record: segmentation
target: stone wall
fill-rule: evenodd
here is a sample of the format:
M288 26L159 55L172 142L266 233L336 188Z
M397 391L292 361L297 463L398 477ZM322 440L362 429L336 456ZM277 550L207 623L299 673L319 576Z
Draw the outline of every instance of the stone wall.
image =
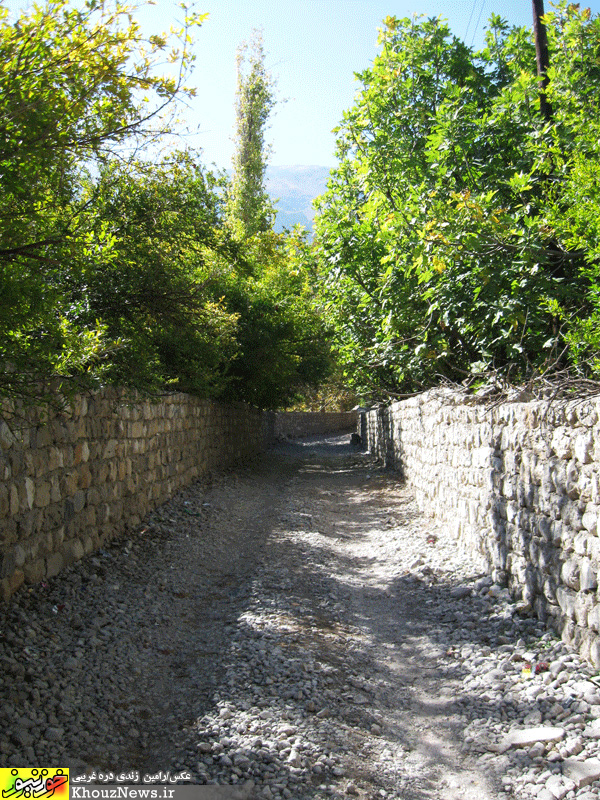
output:
M348 412L281 412L275 414L275 436L280 437L300 438L347 431L355 431L357 422L357 414L353 411Z
M461 546L476 554L481 564L499 583L506 583L525 611L529 606L595 665L600 668L600 599L597 576L600 569L600 539L597 525L600 508L600 400L557 405L544 402L507 403L491 408L462 394L433 392L366 412L361 427L367 431L368 448L387 464L399 470L414 489L420 507L442 531L457 538Z
M103 542L130 526L136 526L149 511L172 496L176 491L208 473L222 469L262 451L274 439L273 415L240 405L227 406L181 394L165 395L157 401L128 402L123 394L111 389L75 400L65 412L39 408L20 412L7 404L0 419L0 548L2 591L5 600L24 582L33 582L55 575L62 567L99 548Z

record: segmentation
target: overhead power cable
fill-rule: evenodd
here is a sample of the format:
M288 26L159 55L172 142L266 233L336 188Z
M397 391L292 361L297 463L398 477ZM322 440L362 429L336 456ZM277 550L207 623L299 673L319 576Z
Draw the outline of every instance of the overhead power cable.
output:
M478 31L479 25L485 4L486 0L482 0L482 2L479 14L473 33L473 37L471 43L471 47L473 47L474 42L477 31Z
M478 0L473 0L473 2L468 22L464 38L466 43L466 41L468 36L469 30L475 9L476 4Z

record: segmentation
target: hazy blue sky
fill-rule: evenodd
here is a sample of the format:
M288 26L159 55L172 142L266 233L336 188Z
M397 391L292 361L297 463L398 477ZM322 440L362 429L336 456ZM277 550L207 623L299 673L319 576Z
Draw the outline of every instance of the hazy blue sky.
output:
M287 101L277 105L267 137L273 144L272 165L334 165L334 137L331 131L351 105L358 86L353 74L369 65L376 53L377 28L388 14L403 17L414 13L447 18L453 32L469 44L482 45L484 24L492 12L500 13L513 25L531 25L531 3L527 0L460 0L449 3L438 0L250 0L197 0L196 10L209 12L209 18L197 32L195 48L197 59L191 83L197 87L197 95L187 113L188 123L201 131L189 140L194 146L203 148L205 162L229 168L233 147L234 101L236 84L235 55L239 43L250 38L253 27L263 28L268 68L277 77L279 97ZM169 26L179 12L173 0L156 0L156 4L139 15L147 32L158 32ZM28 0L4 0L11 9L27 5ZM600 0L594 0L590 5L595 14L600 10Z
M235 72L235 54L238 43L249 38L253 27L263 28L267 68L277 77L279 96L287 101L276 106L268 136L273 145L271 163L275 165L312 164L331 166L335 163L333 129L351 105L358 86L354 73L368 67L377 52L377 31L386 15L409 16L413 13L447 17L455 34L464 38L474 2L476 6L467 39L469 45L474 34L476 44L481 41L484 19L494 7L494 0L457 0L450 6L437 0L255 0L200 0L198 6L211 14L197 34L197 59L194 77L199 91L193 107L202 131L195 141L204 149L206 161L229 167L233 146L231 140L234 122ZM513 24L530 24L530 3L510 0L504 4L503 13ZM475 24L483 1L484 8L477 30ZM159 7L167 8L167 0L159 0Z

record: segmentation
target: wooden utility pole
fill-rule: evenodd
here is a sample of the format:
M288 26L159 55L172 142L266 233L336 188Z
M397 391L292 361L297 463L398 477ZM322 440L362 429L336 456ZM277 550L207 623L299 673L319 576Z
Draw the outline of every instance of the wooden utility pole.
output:
M547 73L549 66L549 55L546 28L542 20L544 13L544 9L543 0L532 0L533 12L533 26L535 43L537 67L537 73L540 79L540 110L542 115L546 121L552 120L552 108L547 99L546 91L549 81Z

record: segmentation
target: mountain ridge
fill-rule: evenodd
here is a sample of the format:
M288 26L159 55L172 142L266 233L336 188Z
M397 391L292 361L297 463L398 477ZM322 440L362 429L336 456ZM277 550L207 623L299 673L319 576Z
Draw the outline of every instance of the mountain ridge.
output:
M269 195L274 202L277 214L274 229L279 232L285 228L290 228L297 224L301 224L312 232L315 213L311 202L318 196L324 193L331 168L318 165L288 165L274 166L268 165L266 172L266 188Z

